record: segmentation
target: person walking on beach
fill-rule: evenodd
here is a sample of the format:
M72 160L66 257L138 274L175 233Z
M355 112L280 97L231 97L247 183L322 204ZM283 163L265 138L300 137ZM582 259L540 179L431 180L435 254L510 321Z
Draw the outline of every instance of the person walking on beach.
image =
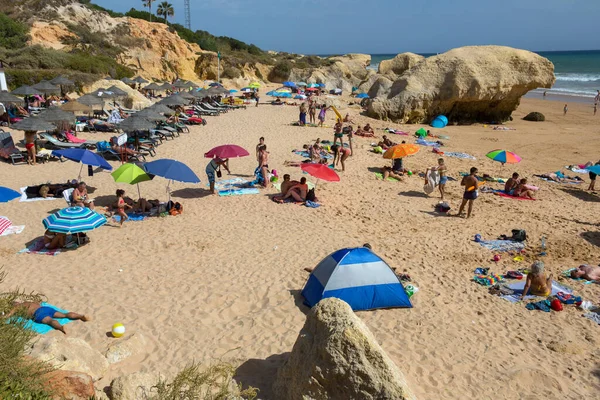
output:
M120 216L120 226L122 227L125 220L129 219L128 215L126 214L125 209L130 209L133 207L131 206L125 202L124 198L125 192L123 189L119 189L116 191L117 201L117 212L116 214Z
M568 111L568 106L569 105L565 104L563 110L563 116L567 116L566 115Z
M476 175L478 171L477 167L472 167L468 176L463 177L461 184L465 189L463 196L463 200L460 206L457 216L461 216L468 201L468 207L467 218L470 218L474 201L478 196L478 181Z
M260 165L260 149L264 144L265 146L265 141L264 137L260 137L259 139L259 143L256 146L256 158Z
M543 94L544 101L545 100L547 95L547 91L544 91Z
M20 303L15 303L11 311L7 314L6 319L7 320L19 311L23 312L27 317L36 323L48 325L55 329L60 331L64 334L66 334L64 327L57 321L53 318L67 318L71 320L80 320L84 322L88 321L91 319L84 315L72 312L65 313L59 312L54 308L47 306L43 306L38 302L24 302Z
M597 101L594 105L593 114L595 116L597 112L597 103L598 105Z
M427 178L429 170L438 171L440 178L439 184L438 185L441 196L441 201L444 201L445 190L445 186L448 180L447 173L447 168L445 162L443 158L438 158L438 165L434 167L428 168L425 173L426 185L427 183Z
M260 106L259 105L259 101L260 99L258 89L256 89L254 93L254 97L256 101L256 107Z
M305 102L302 102L299 108L299 123L301 126L305 126L306 124L307 105L306 104Z

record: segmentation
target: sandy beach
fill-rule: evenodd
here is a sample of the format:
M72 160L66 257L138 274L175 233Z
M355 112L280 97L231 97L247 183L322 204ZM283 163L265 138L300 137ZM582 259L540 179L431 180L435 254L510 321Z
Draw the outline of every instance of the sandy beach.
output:
M25 227L23 233L0 238L1 265L8 274L4 287L44 293L51 304L93 316L92 322L67 324L68 335L84 339L101 352L115 339L106 334L114 323L123 322L128 334L140 332L150 341L144 353L115 364L97 386L102 387L122 373L153 370L170 377L192 360L205 364L221 359L238 366L237 381L260 388L260 399L272 399L271 385L277 369L287 357L306 318L300 292L308 275L304 270L339 248L371 243L374 251L400 272L409 273L418 289L412 309L390 309L358 313L399 368L419 399L593 399L600 394L600 328L571 305L561 312L532 311L489 294L486 288L471 281L475 267L490 267L494 274L525 267L536 259L542 235L547 238L546 269L557 277L562 271L586 263L600 263L599 196L586 191L589 176L581 174L586 184L566 185L546 182L532 176L599 159L600 115L593 116L591 104L571 103L565 117L562 102L525 98L507 126L515 130L497 131L483 125L451 126L432 132L449 136L442 150L472 154L477 160L446 158L450 176L459 179L447 185L452 214L457 211L462 195L459 173L475 165L481 173L507 178L516 171L540 188L537 201L517 201L483 193L475 203L472 219L441 216L433 212L439 197L437 190L429 198L423 194L423 180L416 173L436 164L437 155L426 146L403 163L416 174L400 182L379 181L370 169L390 163L370 151L372 139L354 137L354 153L337 183L318 182L317 195L323 205L317 209L291 204L278 205L268 198L277 191L271 188L254 195L223 197L208 195L204 153L218 144L235 143L249 150L250 157L230 160L231 174L251 180L256 163L254 148L263 135L270 153L269 166L298 179L303 176L299 167L284 167L285 160L302 161L291 151L318 138L333 140L333 129L290 126L298 117L298 107L262 105L229 112L219 117L208 117L208 125L190 127L191 132L158 147L157 158L173 158L188 164L203 181L198 185L172 183L172 198L184 205L183 215L126 223L121 230L115 222L89 233L92 243L54 257L16 253L45 232L40 221L52 211L66 206L64 200L0 203L0 214ZM80 165L67 161L28 166L0 164L0 183L13 189L48 182L63 182L77 177ZM491 261L494 253L472 242L475 233L492 240L514 229L525 229L530 239L523 263L504 255L498 264ZM85 179L99 205L113 201L116 188L124 188L129 196L137 198L136 186L116 184L107 171ZM370 121L379 139L388 126L414 133L421 125L399 125L360 117L358 108L342 108L360 125ZM140 185L143 198L166 200L167 180L158 177ZM520 164L503 166L485 157L486 152L500 148L512 151L524 158ZM587 300L599 303L600 286L560 279ZM526 122L521 118L533 110L545 114L546 122ZM96 140L107 139L112 134L82 133L79 137ZM414 142L414 137L396 136L392 140ZM16 143L23 138L22 132L12 131ZM327 113L329 127L334 124L334 112Z

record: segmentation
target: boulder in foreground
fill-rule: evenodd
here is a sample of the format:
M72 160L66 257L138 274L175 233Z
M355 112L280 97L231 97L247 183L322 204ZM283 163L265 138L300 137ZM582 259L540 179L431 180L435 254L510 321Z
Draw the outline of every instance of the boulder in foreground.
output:
M533 89L551 87L555 80L553 64L547 59L532 52L501 46L470 46L455 49L423 60L408 70L395 81L386 96L373 100L368 107L367 115L375 118L405 123L429 123L438 115L446 115L451 123L494 122L502 122L508 120L511 114L518 106L523 95Z
M328 298L319 302L311 311L287 361L279 370L276 380L273 386L274 398L290 400L324 400L375 399L414 400L415 397L409 389L402 373L383 350L367 327L354 313L348 304L336 298Z
M71 371L57 370L47 374L44 378L47 378L47 388L51 390L54 398L70 400L87 400L94 396L95 392L92 377L84 373Z
M523 120L537 122L541 122L545 121L545 117L542 113L536 112L531 112L524 117Z

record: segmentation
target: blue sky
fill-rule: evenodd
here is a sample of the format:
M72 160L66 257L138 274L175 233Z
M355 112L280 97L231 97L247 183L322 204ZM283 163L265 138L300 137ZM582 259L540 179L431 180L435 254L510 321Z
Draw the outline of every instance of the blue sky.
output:
M363 53L398 53L408 51L420 53L442 52L454 47L488 44L505 45L539 51L600 49L600 0L424 0L420 1L392 0L191 0L192 30L201 29L219 36L229 36L266 49L308 54L324 54L356 52ZM98 5L117 11L126 12L131 8L142 9L142 0L91 0ZM175 21L184 24L184 0L170 0L175 9ZM152 6L154 12L159 1Z

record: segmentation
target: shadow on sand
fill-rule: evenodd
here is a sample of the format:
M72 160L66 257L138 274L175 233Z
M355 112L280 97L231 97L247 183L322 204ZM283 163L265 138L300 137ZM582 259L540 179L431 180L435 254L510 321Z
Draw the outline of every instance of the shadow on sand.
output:
M238 367L234 376L236 382L241 383L244 388L250 386L260 389L259 398L264 399L273 399L272 387L277 375L278 370L288 358L290 353L283 353L269 356L265 359L249 359Z
M171 197L178 198L188 199L201 198L206 197L211 195L210 190L202 188L185 188L183 189L179 189L171 192Z
M600 247L600 232L595 232L587 231L589 232L584 232L580 234L581 237L588 242L593 245Z
M600 202L600 197L591 193L588 192L580 189L568 188L561 188L562 191L575 197L581 200L588 202Z
M428 198L428 197L424 192L414 191L415 190L411 191L399 192L399 195L402 196L409 197Z
M304 305L304 298L301 294L301 290L289 290L290 295L294 297L294 301L296 306L303 314L307 315L310 310L310 306L309 308L305 303Z

